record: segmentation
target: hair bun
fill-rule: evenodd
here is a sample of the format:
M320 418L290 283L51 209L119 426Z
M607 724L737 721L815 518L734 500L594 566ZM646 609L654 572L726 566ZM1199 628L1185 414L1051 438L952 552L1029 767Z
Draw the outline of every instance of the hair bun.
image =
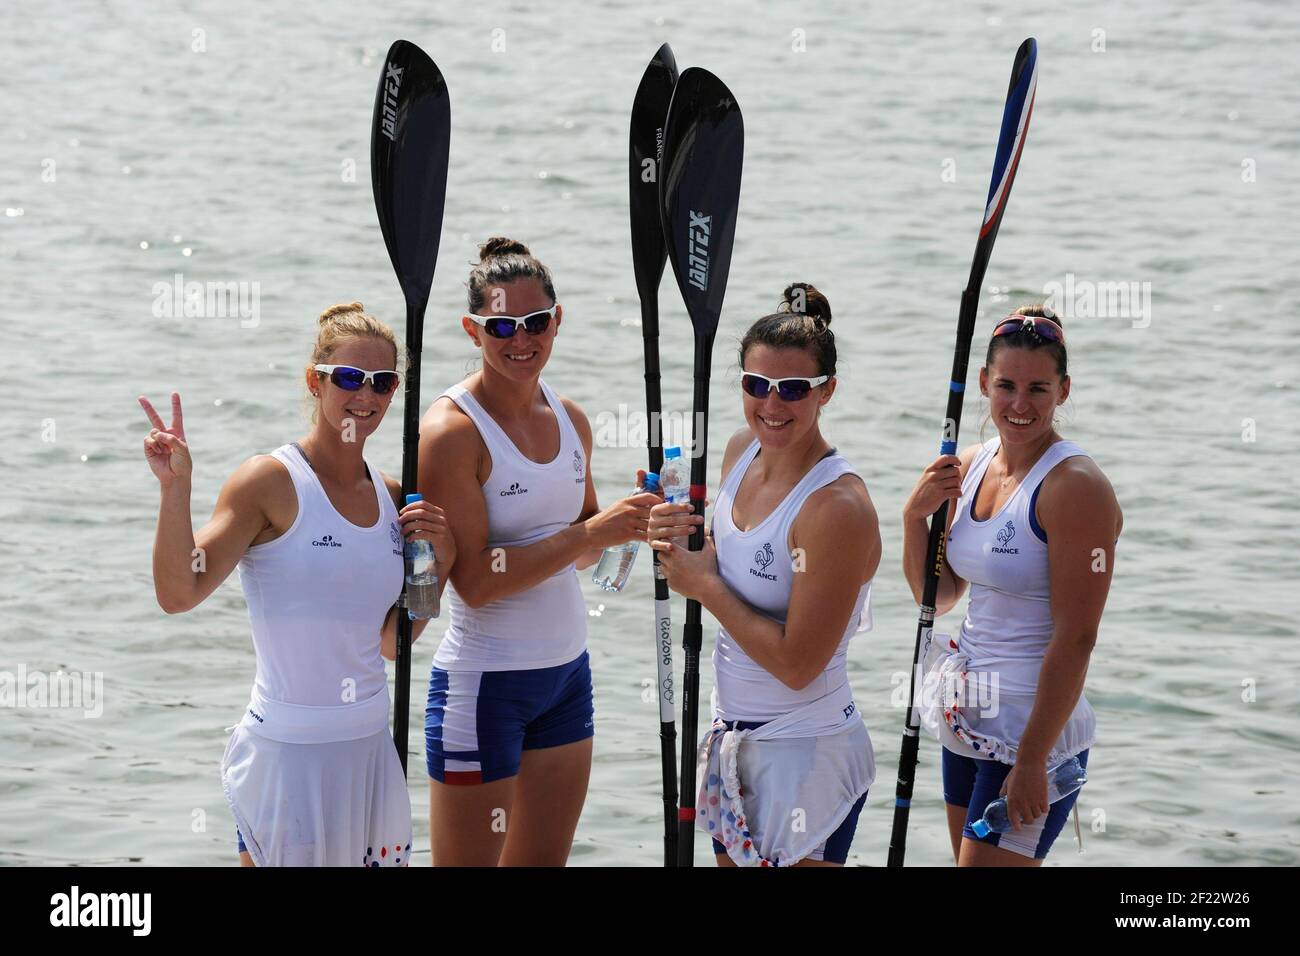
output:
M787 286L783 293L784 301L780 310L800 314L804 314L820 320L825 327L830 325L832 316L830 304L826 296L810 283L796 282Z
M334 318L353 313L364 313L364 306L360 301L355 301L350 303L333 305L322 312L319 317L319 322L323 324Z
M480 262L485 262L493 257L517 254L527 256L531 255L529 248L523 243L504 237L491 237L480 248Z

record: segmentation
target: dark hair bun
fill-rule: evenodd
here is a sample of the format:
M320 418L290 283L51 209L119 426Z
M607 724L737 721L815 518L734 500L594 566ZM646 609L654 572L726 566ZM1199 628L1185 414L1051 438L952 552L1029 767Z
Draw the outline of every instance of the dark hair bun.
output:
M830 304L826 296L810 283L796 282L786 287L783 294L784 300L780 311L804 314L820 320L825 326L829 326L832 317Z
M480 262L485 262L494 257L518 254L526 256L531 255L529 248L523 243L504 237L491 237L480 248Z

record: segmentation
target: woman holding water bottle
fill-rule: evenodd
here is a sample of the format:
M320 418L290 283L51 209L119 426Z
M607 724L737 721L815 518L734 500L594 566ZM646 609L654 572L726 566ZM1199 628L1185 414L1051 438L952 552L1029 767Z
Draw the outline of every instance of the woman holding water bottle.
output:
M577 404L557 394L541 378L563 320L550 272L522 243L495 237L481 247L479 264L470 272L463 330L482 355L482 369L442 393L422 418L420 445L421 492L444 505L459 554L445 592L451 621L433 661L426 719L426 757L430 783L430 830L434 865L564 865L587 792L594 727L591 675L586 648L586 611L575 570L593 565L606 547L645 537L649 506L661 499L650 493L635 494L600 511L589 467L593 441L589 422Z
M871 626L870 588L881 554L878 520L864 481L821 433L821 411L836 391L836 348L828 300L810 284L789 285L779 311L758 320L744 336L740 349L742 404L746 425L728 441L712 523L701 551L689 552L684 538L705 520L687 504L666 502L653 508L650 535L672 590L707 607L721 624L714 653L714 722L701 748L696 825L711 838L718 866L843 866L875 771L870 737L854 702L847 674L847 650L852 637Z
M399 350L392 332L355 302L324 311L305 379L313 407L312 428L305 437L242 463L224 484L209 522L194 532L190 504L192 465L178 394L172 394L172 422L168 427L143 395L139 400L153 427L144 442L144 454L162 490L153 561L158 604L168 613L186 612L201 603L238 567L251 622L257 668L251 700L226 749L221 768L223 787L236 823L241 865L407 865L412 825L405 781L388 728L389 702L383 659L395 656L397 602L403 579L402 537L432 542L443 580L455 562L456 547L442 510L426 501L400 507L400 484L365 461L363 448L386 414L399 381Z
M938 615L953 609L970 584L970 603L957 640L935 634L922 660L921 722L943 743L943 785L954 858L959 866L1039 866L1076 803L1077 791L1051 803L1048 772L1075 758L1084 769L1095 737L1095 716L1081 692L1109 588L1122 515L1109 481L1086 452L1056 432L1054 413L1071 392L1062 322L1041 305L1022 308L994 325L979 383L999 435L987 442L935 460L924 472L904 507L904 571L917 601L922 600L929 517L948 499L950 527L936 605ZM998 833L998 807L985 819L986 809L1004 793L1010 829Z

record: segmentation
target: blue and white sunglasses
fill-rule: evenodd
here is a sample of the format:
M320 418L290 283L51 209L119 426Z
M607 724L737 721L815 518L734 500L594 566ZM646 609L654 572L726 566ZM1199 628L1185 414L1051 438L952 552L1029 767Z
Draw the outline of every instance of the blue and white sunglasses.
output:
M757 399L765 399L774 386L780 399L787 402L799 401L807 397L813 388L830 380L831 376L825 375L812 378L794 378L774 379L756 373L742 371L741 387L747 394Z
M542 334L546 329L559 308L558 303L548 309L534 312L522 317L502 316L483 316L467 313L467 317L479 325L485 328L488 334L499 339L511 339L515 334L518 327L522 325L527 333L534 336Z

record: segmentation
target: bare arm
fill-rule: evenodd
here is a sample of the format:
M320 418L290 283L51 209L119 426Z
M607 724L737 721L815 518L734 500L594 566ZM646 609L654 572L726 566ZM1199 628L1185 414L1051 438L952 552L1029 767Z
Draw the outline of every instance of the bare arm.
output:
M256 456L241 464L222 487L211 518L196 534L193 530L190 502L191 491L189 474L162 486L158 523L153 555L153 569L156 597L161 608L168 613L186 612L201 603L228 577L257 536L276 527L268 512L283 512L285 490L293 500L288 515L297 515L291 478L272 456Z
M1044 764L1081 695L1113 573L1115 543L1122 527L1122 516L1111 485L1091 459L1077 458L1065 461L1050 472L1038 497L1038 516L1048 538L1053 635L1040 672L1034 706L1020 743L1019 756L1034 766Z
M765 616L743 601L716 574L708 577L701 602L754 661L793 690L801 690L823 672L841 640L862 585L874 576L882 554L877 515L864 486L856 477L846 476L808 497L792 530L796 568L785 625Z
M971 445L958 456L942 456L926 468L904 507L903 518L903 552L902 563L904 574L918 606L922 601L928 570L925 566L928 547L930 518L946 499L949 503L945 532L949 531L955 518L961 483L981 445ZM948 613L960 601L968 583L955 574L945 558L940 573L936 604L936 617Z
M581 512L574 524L581 524L600 511L593 478L592 459L593 439L589 421L585 415L577 405L566 398L561 398L562 402L568 412L583 445L587 464L584 500ZM575 560L575 569L582 570L598 562L603 552L603 548L588 547Z
M600 553L605 547L642 536L647 508L660 499L649 493L620 501L605 511L592 513L559 532L533 544L517 547L490 547L488 541L488 517L481 484L486 476L485 448L473 422L450 401L438 401L426 415L421 431L419 475L424 498L438 502L446 513L458 554L450 576L460 597L471 607L479 607L535 586L590 552ZM584 511L595 505L594 491L589 478Z
M160 485L160 506L152 560L156 599L166 613L179 613L196 607L223 582L251 544L272 539L285 530L297 515L297 502L291 479L282 465L270 456L257 456L242 464L223 485L211 520L195 535L191 513L192 459L184 431L182 405L179 393L171 393L172 422L166 425L146 397L137 398L152 427L143 444L146 461Z

